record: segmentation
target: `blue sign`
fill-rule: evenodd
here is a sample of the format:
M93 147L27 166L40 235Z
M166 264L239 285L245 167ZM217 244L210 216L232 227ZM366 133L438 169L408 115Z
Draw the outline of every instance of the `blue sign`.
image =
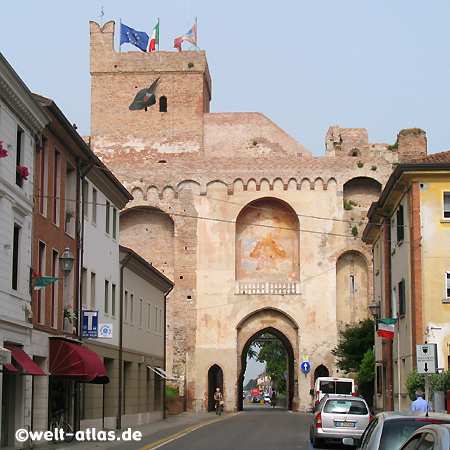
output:
M82 311L82 337L93 338L98 338L98 311Z
M286 371L284 375L285 377L287 380L287 373Z
M308 372L310 369L310 364L308 362L304 362L301 364L301 368L303 372Z

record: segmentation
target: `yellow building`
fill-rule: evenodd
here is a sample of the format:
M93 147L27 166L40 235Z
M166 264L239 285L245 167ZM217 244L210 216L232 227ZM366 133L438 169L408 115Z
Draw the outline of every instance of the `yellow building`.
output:
M375 406L379 408L400 410L411 408L405 383L407 376L416 366L416 344L437 343L438 368L449 369L450 322L450 151L414 159L409 163L399 164L389 179L378 201L373 203L368 213L369 223L364 230L363 241L373 245L374 267L374 301L378 308L378 318L396 318L394 340L376 337L375 353L376 373Z

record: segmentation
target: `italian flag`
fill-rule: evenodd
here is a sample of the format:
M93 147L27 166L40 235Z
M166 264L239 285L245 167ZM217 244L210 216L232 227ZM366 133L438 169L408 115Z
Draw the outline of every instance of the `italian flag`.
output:
M394 339L394 329L395 319L378 319L377 323L378 327L378 336L381 337L389 338L390 339Z
M150 52L155 51L156 47L156 45L159 45L159 21L155 26L153 30L152 35L150 42L149 49L148 51Z
M59 277L49 277L40 275L35 272L33 272L33 276L35 280L35 286L34 290L38 290L42 289L46 286L60 279Z

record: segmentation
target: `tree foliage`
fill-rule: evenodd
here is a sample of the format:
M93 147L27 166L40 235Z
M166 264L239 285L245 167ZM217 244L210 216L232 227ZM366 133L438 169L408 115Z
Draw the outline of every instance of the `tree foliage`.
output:
M374 381L375 377L375 362L374 353L372 347L366 351L363 357L357 377L358 383L370 383Z
M258 342L254 343L259 348L259 352L256 358L257 361L266 363L266 367L265 372L275 384L277 391L282 394L286 394L286 380L284 375L286 371L287 364L286 363L286 349L283 343L277 340L278 341ZM262 338L274 339L275 337L270 334L263 334Z
M346 373L355 372L359 371L363 358L368 349L372 349L374 344L374 321L368 318L360 322L354 326L346 325L344 330L339 331L339 341L337 346L330 351L337 359L337 366Z
M408 394L411 400L414 401L416 398L415 394L416 390L421 390L425 393L425 378L423 374L418 374L415 368L408 375L405 383L407 388Z
M253 388L256 388L257 386L257 379L250 379L246 385L243 388L244 391L249 391Z

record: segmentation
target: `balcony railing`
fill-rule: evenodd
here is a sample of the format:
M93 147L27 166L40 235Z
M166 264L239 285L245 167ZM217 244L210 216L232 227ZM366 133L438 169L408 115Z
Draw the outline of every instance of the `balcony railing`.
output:
M258 282L240 281L236 281L236 294L247 295L291 295L300 294L300 281L274 281Z

